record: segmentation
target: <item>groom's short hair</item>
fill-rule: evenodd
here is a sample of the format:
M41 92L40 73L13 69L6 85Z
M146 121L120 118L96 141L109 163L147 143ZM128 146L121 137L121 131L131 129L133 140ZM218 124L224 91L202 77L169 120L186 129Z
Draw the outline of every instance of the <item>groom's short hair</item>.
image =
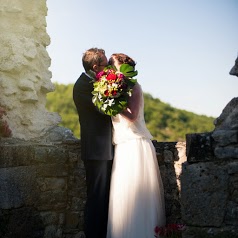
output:
M90 71L88 70L93 70L93 65L97 64L98 65L103 61L101 57L105 55L105 51L103 49L95 48L90 48L83 54L82 61L83 66L86 72Z

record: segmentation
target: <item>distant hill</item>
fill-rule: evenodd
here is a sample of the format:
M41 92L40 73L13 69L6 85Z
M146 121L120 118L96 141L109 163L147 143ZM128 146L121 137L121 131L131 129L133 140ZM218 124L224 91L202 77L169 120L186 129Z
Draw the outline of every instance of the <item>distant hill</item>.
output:
M185 134L192 133L199 133L212 131L214 128L213 122L215 118L202 115L198 115L194 113L184 110L178 109L173 107L168 104L161 101L157 98L153 98L150 94L144 92L145 110L145 119L148 130L149 129L155 140L160 141L166 142L177 141L185 141ZM62 117L62 121L59 125L70 129L76 137L80 138L80 131L77 112L73 102L72 93L73 88L73 84L64 85L62 84L55 84L55 91L47 95L47 102L46 106L49 111L53 112L57 112Z

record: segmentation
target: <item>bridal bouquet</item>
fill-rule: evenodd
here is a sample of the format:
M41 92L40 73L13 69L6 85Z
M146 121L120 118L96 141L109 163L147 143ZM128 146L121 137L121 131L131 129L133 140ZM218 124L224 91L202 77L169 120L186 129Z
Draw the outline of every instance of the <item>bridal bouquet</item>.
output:
M132 78L137 75L137 71L134 70L134 67L127 64L122 64L120 67L120 72L116 70L112 65L107 67L96 75L96 79L93 84L94 89L92 93L93 95L92 100L94 104L99 110L105 114L110 116L114 116L119 113L126 109L128 102L128 98L132 95L133 87L137 80Z

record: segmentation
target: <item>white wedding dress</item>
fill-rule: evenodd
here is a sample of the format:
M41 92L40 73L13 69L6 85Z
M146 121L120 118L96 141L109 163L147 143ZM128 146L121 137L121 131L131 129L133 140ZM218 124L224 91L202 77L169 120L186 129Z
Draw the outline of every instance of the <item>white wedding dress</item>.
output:
M108 221L107 238L154 238L154 228L157 226L165 226L164 195L163 186L156 156L155 149L151 141L152 136L145 126L144 115L144 103L142 91L140 87L141 93L139 115L135 121L131 122L120 114L112 118L114 132L113 133L113 141L115 145L115 155L113 165L110 192L109 210Z

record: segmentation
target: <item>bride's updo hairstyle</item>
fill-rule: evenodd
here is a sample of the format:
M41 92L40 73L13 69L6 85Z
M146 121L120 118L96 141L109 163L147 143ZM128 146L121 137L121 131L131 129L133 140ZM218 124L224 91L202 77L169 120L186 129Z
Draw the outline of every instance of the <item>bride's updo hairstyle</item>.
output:
M136 63L132 58L125 54L121 53L116 53L112 54L108 62L110 64L108 65L113 65L114 63L114 58L121 64L129 64L131 66L135 67Z

